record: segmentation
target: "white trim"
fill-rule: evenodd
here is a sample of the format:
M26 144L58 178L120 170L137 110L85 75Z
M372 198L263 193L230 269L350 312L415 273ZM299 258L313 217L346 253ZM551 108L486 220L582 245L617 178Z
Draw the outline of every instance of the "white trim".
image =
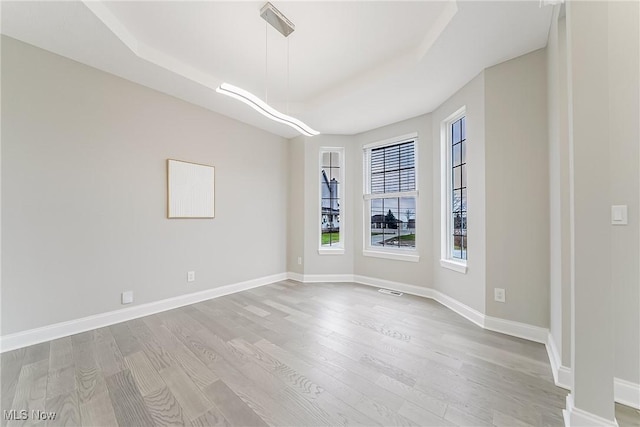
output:
M466 264L466 260L459 260L451 258L451 238L452 234L451 217L451 211L450 213L452 187L451 176L451 136L449 132L449 128L451 124L461 118L466 116L466 104L450 115L441 122L441 139L440 150L441 166L440 171L441 195L441 267L450 268L446 265L442 264L442 261L449 261L460 264ZM467 190L467 209L468 207L468 188ZM455 267L451 270L459 271Z
M393 145L411 141L413 140L417 140L418 136L417 131L412 133L406 134L401 136L389 138L384 140L374 142L366 144L363 147L364 151L369 149L387 145Z
M571 390L573 382L573 376L571 368L567 367L561 364L558 370L558 382L557 386L561 387L567 390Z
M547 338L545 345L550 363L555 384L558 385L558 375L559 367L561 364L560 357L551 332L549 332Z
M324 283L322 282L331 283L346 282L350 283L353 282L353 274L304 274L302 282L305 283Z
M486 329L512 336L525 339L543 344L545 345L549 331L548 329L524 323L489 316L485 316L485 329Z
M441 259L440 262L441 267L445 268L464 274L466 274L467 270L467 264L449 259Z
M563 412L565 427L584 427L589 426L612 427L618 427L617 419L611 420L606 419L594 414L575 407L572 394L568 394L566 400L566 408Z
M417 251L418 243L418 236L417 229L419 210L419 146L418 132L412 133L367 144L363 146L363 232L363 256L367 256L397 260L419 262L419 256ZM380 248L371 246L371 199L404 198L414 198L415 202L414 220L416 225L414 230L415 240L415 245L413 249L394 249L391 247L384 247ZM415 189L411 191L388 193L371 194L370 158L372 149L374 148L406 143L413 142L414 158L414 167Z
M353 282L373 287L389 289L427 298L433 298L433 289L426 287L413 285L382 279L359 275L353 275Z
M547 338L546 345L555 385L571 391L573 382L573 376L572 369L562 365L560 357L553 336L549 333ZM635 383L616 377L614 380L614 398L615 402L640 410L640 384Z
M334 247L330 248L329 247L325 248L319 248L318 250L318 254L321 255L341 255L345 253L345 252L344 248L338 247Z
M318 169L322 172L322 158L324 153L338 153L339 157L339 196L338 198L340 211L339 238L338 244L334 247L328 246L322 246L322 179L319 180L319 190L318 199L320 203L318 211L318 253L321 255L340 255L344 254L344 237L346 234L344 227L343 221L346 217L344 209L345 169L346 162L345 157L345 147L319 147L319 154Z
M380 193L374 193L364 194L363 197L364 200L379 199L406 198L407 197L415 197L417 198L419 194L417 190L413 191L400 192Z
M572 380L572 374L571 369L562 365L561 358L553 337L549 331L545 345L548 355L551 367L555 385L563 388L567 390L571 390Z
M287 279L288 273L281 273L197 292L182 295L162 300L129 307L86 317L58 323L11 334L0 337L0 353L95 329L153 314L210 299L262 286Z
M363 256L373 257L380 258L403 261L414 262L419 262L420 257L416 251L413 251L405 253L399 252L402 250L392 251L391 250L383 251L364 249L363 252Z
M484 329L486 322L486 315L460 302L453 298L438 291L434 290L434 299L440 303Z
M288 272L287 275L287 279L289 280L293 280L299 282L304 283L304 274L292 272Z
M614 378L614 391L615 401L621 404L640 410L640 384L624 380L620 378Z

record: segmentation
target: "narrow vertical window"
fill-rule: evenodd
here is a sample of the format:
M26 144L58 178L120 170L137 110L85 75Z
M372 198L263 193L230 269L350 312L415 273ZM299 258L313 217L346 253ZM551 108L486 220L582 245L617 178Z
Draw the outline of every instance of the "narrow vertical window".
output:
M452 223L452 235L451 237L453 242L451 254L452 259L467 260L467 205L466 201L467 197L466 174L466 152L465 117L463 116L451 124L451 154L452 162L451 166L452 182L451 207Z
M467 147L466 116L465 110L463 107L442 123L441 164L442 196L442 247L441 266L465 273L468 254L468 234L467 219L468 215L467 202Z
M319 249L320 253L344 253L343 238L343 233L341 221L343 214L342 210L343 206L342 190L344 173L344 152L343 148L324 148L320 150L320 234L319 238L320 242Z

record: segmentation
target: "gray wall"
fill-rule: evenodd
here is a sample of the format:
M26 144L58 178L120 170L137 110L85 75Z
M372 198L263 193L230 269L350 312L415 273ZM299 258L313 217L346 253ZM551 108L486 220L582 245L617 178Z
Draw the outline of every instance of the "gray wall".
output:
M359 134L355 138L355 148L351 165L354 172L353 178L354 220L354 274L377 278L407 284L432 287L433 250L432 245L434 239L433 230L431 226L434 214L433 203L434 196L433 189L433 176L428 172L433 162L433 145L431 121L431 115L427 114ZM363 255L364 238L363 237L364 205L362 200L364 172L363 157L363 145L409 134L414 132L418 133L418 157L417 161L418 173L418 189L419 193L416 216L416 248L420 257L419 262L402 261L371 257Z
M288 208L287 215L288 219L287 234L287 271L300 274L304 274L305 250L305 216L304 212L305 208L304 202L305 186L304 174L305 166L305 136L300 136L289 140L288 145L289 182L288 187ZM301 264L298 264L298 257L301 257Z
M432 113L433 127L432 137L434 141L432 153L433 185L433 237L432 245L434 256L432 262L434 274L433 283L434 288L485 314L486 240L485 225L486 221L485 182L485 80L483 71ZM467 144L468 226L469 247L468 248L467 273L463 274L440 266L441 248L440 236L441 228L441 148L440 143L441 123L463 106L466 107Z
M610 204L627 204L629 211L629 224L625 226L606 227L610 230L611 286L615 367L614 376L635 383L640 383L640 275L638 268L640 256L640 226L638 222L640 203L639 143L640 91L638 79L640 66L639 39L639 5L631 2L612 2L607 9L607 83L608 103L607 116L609 132L608 143L608 162L600 160L596 169L609 168L607 191L600 195L600 202L608 218ZM550 209L550 331L561 356L562 366L571 367L571 343L570 222L568 114L569 106L567 87L567 23L563 13L556 13L551 28L547 50L548 68L549 169ZM593 192L594 171L588 169L584 174L590 181L584 184L589 194ZM594 237L589 234L583 238L594 242ZM574 64L579 70L585 64Z
M303 214L305 223L304 230L304 273L313 275L318 274L353 274L353 231L357 224L353 219L353 205L356 199L353 198L350 191L353 187L353 176L355 172L352 166L354 145L352 136L320 135L311 138L305 137L295 143L304 144L303 175L295 178L304 183L305 190L302 195L291 195L290 197L302 197L304 207ZM319 254L320 238L319 230L320 220L320 147L341 147L345 149L344 156L345 174L341 189L343 196L343 203L340 214L341 218L341 231L344 247L344 254Z
M2 49L2 335L121 308L120 292L134 290L135 305L278 273L285 272L287 220L287 141L281 138L141 86L3 36ZM167 157L216 166L216 218L212 220L167 220L166 215L166 162ZM186 283L187 270L196 270L196 283Z
M614 349L613 298L611 250L610 169L610 141L608 65L608 5L603 2L567 2L567 49L569 53L569 134L572 178L571 182L572 260L572 358L573 380L572 395L576 408L592 413L608 420L614 420Z
M548 151L546 85L546 55L544 50L538 50L485 70L485 114L486 244L486 315L527 323L542 327L549 327L549 218ZM506 292L506 303L494 302L494 288L504 288Z
M636 383L640 383L640 223L640 119L640 4L636 2L612 2L609 6L608 44L610 153L610 204L628 205L629 222L627 226L616 226L611 228L611 262L613 287L615 362L615 376Z

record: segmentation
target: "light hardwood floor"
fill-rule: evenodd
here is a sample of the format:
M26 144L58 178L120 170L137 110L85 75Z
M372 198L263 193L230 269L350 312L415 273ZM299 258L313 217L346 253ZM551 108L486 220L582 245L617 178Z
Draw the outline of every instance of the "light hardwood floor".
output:
M2 410L36 410L56 412L55 421L2 421L2 425L162 426L167 425L221 426L460 425L524 426L529 425L561 426L566 391L554 386L545 346L481 329L434 301L407 295L398 297L380 294L373 288L352 284L303 284L286 281L2 354ZM619 425L640 425L640 412L618 406Z

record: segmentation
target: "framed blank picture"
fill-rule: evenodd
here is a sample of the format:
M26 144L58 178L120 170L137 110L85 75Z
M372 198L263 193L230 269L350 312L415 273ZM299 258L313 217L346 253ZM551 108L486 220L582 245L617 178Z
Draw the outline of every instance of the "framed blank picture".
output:
M167 218L214 218L214 207L215 175L213 166L205 165L182 161L167 159Z

